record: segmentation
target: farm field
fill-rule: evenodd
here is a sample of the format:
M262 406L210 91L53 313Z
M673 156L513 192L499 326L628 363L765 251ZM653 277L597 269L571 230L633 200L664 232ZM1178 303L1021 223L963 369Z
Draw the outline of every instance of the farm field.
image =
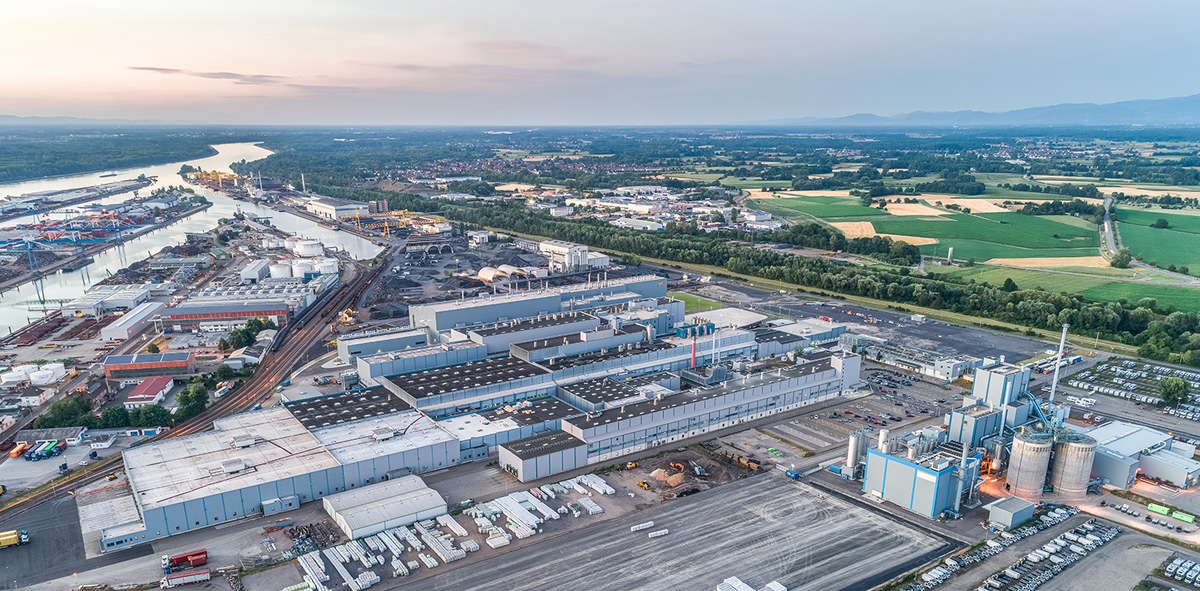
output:
M858 198L834 196L804 196L776 199L757 199L753 201L754 205L775 215L792 218L799 212L815 218L829 221L856 220L865 217L891 216L888 212L877 208L863 206Z
M1155 261L1161 268L1172 264L1179 266L1187 266L1191 272L1200 271L1200 216L1167 213L1161 210L1126 209L1122 208L1118 210L1118 229L1123 243L1134 256L1141 255L1146 262ZM1164 230L1150 227L1158 219L1168 220L1169 227Z
M940 244L921 246L923 253L946 255L948 247L955 247L954 258L962 260L973 258L980 263L995 258L1083 257L1098 255L1099 239L1098 232L1040 217L1011 213L968 215L954 213L934 218L896 218L872 220L876 232L883 234L895 234L936 238Z
M997 286L1003 285L1005 279L1011 278L1020 289L1043 289L1049 292L1063 292L1074 295L1080 295L1091 301L1116 301L1123 299L1133 302L1148 297L1157 299L1160 306L1172 305L1181 310L1190 311L1200 311L1200 289L1176 285L1166 285L1148 282L1125 281L1112 278L1112 272L1131 271L1119 269L1083 269L1088 275L1033 269L1023 269L978 265L973 267L960 268L945 272L935 267L937 273Z
M721 185L724 186L738 189L769 188L789 189L792 185L790 180L767 181L756 177L752 178L744 177L727 177L721 180Z

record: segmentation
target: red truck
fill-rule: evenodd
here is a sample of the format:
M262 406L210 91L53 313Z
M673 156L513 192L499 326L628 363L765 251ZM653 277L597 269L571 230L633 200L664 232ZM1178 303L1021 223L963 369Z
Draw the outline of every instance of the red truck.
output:
M207 550L203 548L171 556L165 555L162 558L162 563L164 574L180 568L193 568L207 564L208 559Z

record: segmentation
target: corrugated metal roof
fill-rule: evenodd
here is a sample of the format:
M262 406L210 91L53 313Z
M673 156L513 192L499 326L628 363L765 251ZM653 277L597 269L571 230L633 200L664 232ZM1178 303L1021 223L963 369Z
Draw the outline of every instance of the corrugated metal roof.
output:
M329 507L339 511L373 503L382 500L386 500L426 488L425 484L419 476L411 475L389 480L358 489L326 496L325 501Z
M336 511L351 531L358 531L374 525L402 520L407 521L416 521L418 515L432 511L445 512L446 501L434 489L424 488L399 496L380 500L364 505Z

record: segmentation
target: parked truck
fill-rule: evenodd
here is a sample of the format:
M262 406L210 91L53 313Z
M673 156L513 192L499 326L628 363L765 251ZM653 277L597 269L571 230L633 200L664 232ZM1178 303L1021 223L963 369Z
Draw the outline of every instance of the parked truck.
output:
M160 588L166 589L211 580L211 572L207 569L202 569L168 574L161 579L160 584Z
M7 548L7 547L27 544L31 541L28 532L24 530L9 530L11 531L0 532L0 548Z
M206 565L208 560L207 550L204 548L174 555L162 555L162 562L163 572L168 573L183 568L193 568Z
M784 474L790 479L795 480L799 480L800 476L800 473L794 470L788 469Z

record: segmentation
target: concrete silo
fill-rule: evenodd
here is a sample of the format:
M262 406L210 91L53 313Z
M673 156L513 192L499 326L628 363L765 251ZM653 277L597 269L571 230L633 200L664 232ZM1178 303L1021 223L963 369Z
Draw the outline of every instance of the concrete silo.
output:
M1009 491L1014 495L1032 501L1039 500L1044 487L1049 467L1054 440L1050 434L1037 432L1024 432L1016 435L1013 440L1006 481Z
M1054 464L1051 473L1051 481L1055 494L1062 500L1082 500L1086 495L1098 442L1092 437L1081 434L1062 434L1056 439Z

